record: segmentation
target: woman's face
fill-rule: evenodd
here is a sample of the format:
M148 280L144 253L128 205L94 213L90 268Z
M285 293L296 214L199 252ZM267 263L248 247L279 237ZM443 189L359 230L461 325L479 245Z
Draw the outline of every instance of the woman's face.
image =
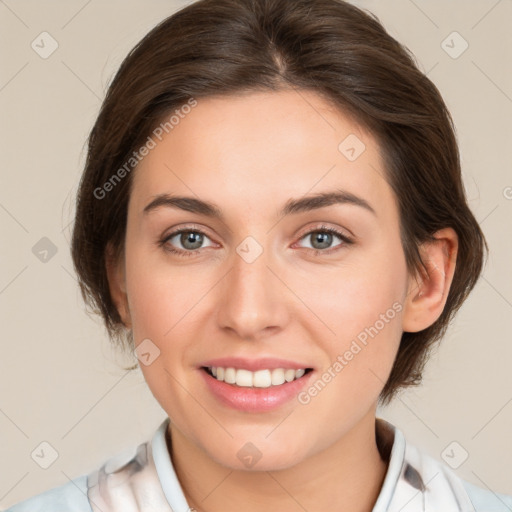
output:
M403 305L411 286L400 240L398 207L386 179L379 149L373 137L313 92L282 91L200 100L156 145L136 168L129 205L124 259L118 270L127 301L126 321L132 328L142 371L151 391L171 419L173 427L216 461L231 468L244 468L244 455L263 454L257 469L277 469L291 466L329 447L373 411L397 353L404 322ZM243 385L220 382L203 368L213 366L260 370L257 374L227 370L225 377ZM295 381L264 387L283 380L281 369L313 369ZM146 208L161 195L190 198L173 202L161 200ZM340 194L333 199L310 199L321 194Z

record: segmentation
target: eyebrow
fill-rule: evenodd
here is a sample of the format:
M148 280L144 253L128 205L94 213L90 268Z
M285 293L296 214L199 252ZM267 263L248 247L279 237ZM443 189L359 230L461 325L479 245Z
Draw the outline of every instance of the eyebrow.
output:
M358 206L370 212L376 216L377 214L371 205L364 199L350 192L339 189L327 192L323 192L307 196L297 199L291 199L287 201L280 212L282 216L310 211L338 204L346 204ZM143 210L144 215L162 207L166 207L175 208L221 220L223 220L224 216L222 210L217 206L210 202L191 197L170 195L171 194L158 194Z

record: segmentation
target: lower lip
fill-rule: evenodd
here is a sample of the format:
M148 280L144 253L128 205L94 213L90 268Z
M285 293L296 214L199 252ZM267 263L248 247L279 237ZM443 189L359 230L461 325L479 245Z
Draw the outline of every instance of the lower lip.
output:
M224 404L241 411L258 413L274 410L296 397L309 381L314 371L310 371L299 379L276 386L272 386L265 388L254 388L244 387L228 384L213 377L205 370L201 367L200 371L209 389L216 398Z

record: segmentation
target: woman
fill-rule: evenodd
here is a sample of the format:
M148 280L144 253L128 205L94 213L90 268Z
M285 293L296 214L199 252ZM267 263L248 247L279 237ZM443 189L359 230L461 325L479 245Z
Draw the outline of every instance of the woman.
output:
M450 115L436 87L418 70L411 55L370 15L341 0L200 0L179 11L152 30L125 59L110 88L90 137L86 166L78 195L71 254L85 300L100 312L113 340L135 352L149 388L168 415L151 440L63 486L14 505L9 512L49 510L98 511L254 511L259 510L444 511L503 511L512 509L512 497L479 488L459 478L450 468L407 443L399 429L375 415L378 403L388 404L400 389L419 383L428 354L476 283L482 269L486 242L464 196L459 157Z

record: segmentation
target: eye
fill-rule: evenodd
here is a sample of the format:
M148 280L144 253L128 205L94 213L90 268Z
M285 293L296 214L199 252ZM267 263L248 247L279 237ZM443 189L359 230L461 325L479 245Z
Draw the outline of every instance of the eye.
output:
M200 252L204 247L210 247L214 245L206 234L201 229L182 228L171 233L158 242L158 245L162 247L167 251L182 257L193 256ZM337 251L343 246L352 244L353 240L333 227L322 226L304 234L299 240L307 239L309 237L312 242L312 246L305 248L312 250L318 254L326 254ZM331 248L334 238L340 239L341 243ZM208 245L203 247L205 240L211 241Z
M310 247L305 247L313 250L317 253L329 253L337 250L341 246L353 244L353 240L341 232L334 228L324 226L320 226L322 227L311 230L301 237L301 240L310 238L311 242ZM333 248L329 246L332 245L334 238L339 238L342 242Z
M182 228L171 233L158 243L166 250L176 254L179 256L192 256L199 252L205 240L210 240L206 234L200 230L188 228ZM207 246L214 246L211 243ZM181 246L176 249L176 245Z

